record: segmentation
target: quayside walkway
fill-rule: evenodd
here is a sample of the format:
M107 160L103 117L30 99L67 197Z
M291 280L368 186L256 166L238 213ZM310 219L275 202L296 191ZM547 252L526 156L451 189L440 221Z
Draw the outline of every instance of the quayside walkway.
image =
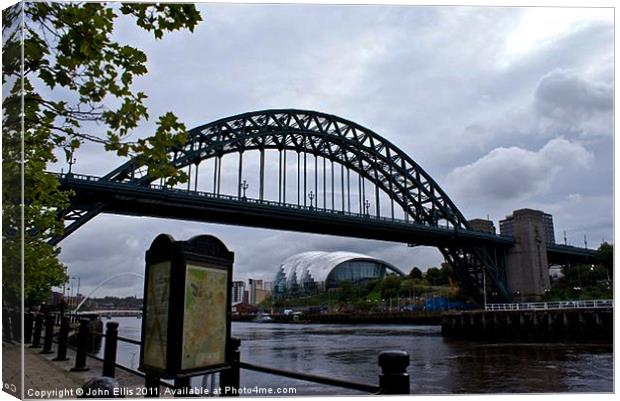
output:
M56 357L56 353L48 354L40 354L41 348L31 348L27 345L24 349L24 398L31 399L49 398L53 399L77 397L76 391L81 388L83 384L94 377L100 376L103 364L99 361L92 358L88 359L89 370L82 372L71 371L75 357L75 351L67 350L68 361L51 361ZM3 342L2 346L3 360L13 362L9 364L3 363L2 377L4 383L19 385L20 377L19 361L21 360L21 348L19 344ZM117 368L115 377L122 388L131 388L144 387L144 378ZM127 393L125 397L131 397Z

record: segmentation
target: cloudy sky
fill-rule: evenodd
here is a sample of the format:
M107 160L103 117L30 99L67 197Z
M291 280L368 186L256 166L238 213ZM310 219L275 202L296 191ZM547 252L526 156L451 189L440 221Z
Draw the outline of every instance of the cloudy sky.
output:
M403 149L439 183L467 218L489 216L496 223L516 208L531 207L553 213L557 240L563 241L564 230L570 244L583 245L584 233L591 248L613 239L613 9L452 7L199 4L204 20L194 32L173 33L158 41L135 27L129 19L120 22L115 33L119 41L140 47L148 54L149 73L134 86L148 94L151 117L173 110L190 128L232 114L270 108L297 108L321 111L347 118L375 131ZM298 252L314 250L362 252L386 260L407 271L413 266L427 267L441 263L440 253L431 248L410 248L401 244L227 226L108 215L99 215L62 242L61 257L73 276L80 276L82 293L87 293L107 277L123 272L143 273L145 251L156 234L166 232L181 240L206 232L220 237L236 253L235 279L260 278L270 280L283 259ZM122 163L117 157L96 146L86 146L78 151L75 172L102 175ZM141 279L127 275L110 281L96 294L131 295L143 293ZM155 124L146 122L133 137L150 135Z

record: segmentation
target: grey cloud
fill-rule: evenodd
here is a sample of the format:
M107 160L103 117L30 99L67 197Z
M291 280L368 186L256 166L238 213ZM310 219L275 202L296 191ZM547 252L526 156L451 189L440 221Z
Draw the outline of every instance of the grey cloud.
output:
M537 112L542 116L551 120L565 130L582 131L590 130L596 133L611 133L611 118L609 118L613 108L613 87L607 84L589 81L565 70L556 69L542 77L535 91L534 105ZM607 122L607 126L598 127L591 122L597 119L603 114L604 119L601 123Z
M491 57L488 61L489 66L475 83L476 89L469 105L463 109L469 112L457 121L447 149L457 148L461 153L454 156L458 159L467 151L470 157L475 157L477 152L486 152L496 147L546 140L561 135L572 138L596 134L611 136L613 132L612 100L613 69L608 67L612 61L613 24L609 22L583 23L580 28L561 36L504 67L493 66L498 57ZM573 92L583 91L589 95L585 101L592 105L586 107L576 103L579 99L571 99L573 106L583 108L572 114L567 108L566 99L552 98L554 94L565 96L557 91L549 91L552 78L555 82L555 88L567 91L570 84ZM552 118L546 112L562 104L562 118ZM452 113L448 122L454 123ZM538 99L538 95L545 95L544 99Z
M558 223L583 228L586 221L602 222L610 220L607 204L582 197L583 207L597 207L591 214L565 213L566 196L581 186L602 199L611 199L611 113L595 101L588 108L596 118L583 118L576 124L561 124L538 111L535 96L542 77L554 70L570 71L579 81L595 87L612 84L613 21L584 25L507 65L501 64L506 39L517 23L523 10L518 8L199 4L204 20L193 33L175 32L156 42L127 19L116 27L116 38L146 51L149 59L149 75L136 81L136 89L147 92L151 117L173 110L190 128L231 114L267 108L306 108L336 114L370 128L404 150L442 186L467 217L501 218L517 207L540 207L558 212ZM387 260L406 270L415 265L425 268L442 262L441 255L433 248L411 248L393 243L155 219L99 216L61 243L63 257L73 275L81 275L84 288L93 288L106 277L122 271L143 272L144 252L157 233L168 232L181 240L203 232L220 236L236 253L236 278L255 277L270 279L275 266L292 254L308 250L340 250L361 252ZM124 161L94 145L78 150L75 172L103 175ZM121 295L140 293L141 283L122 278L107 285L104 290ZM235 158L224 161L223 191L236 194ZM251 184L248 195L255 196L257 185L256 162L248 153L244 176ZM199 189L210 191L212 164L200 165ZM152 134L155 125L152 120L140 125L132 139ZM580 136L591 131L607 133L599 136ZM58 163L55 169L67 168L66 163ZM592 167L577 169L562 164ZM268 175L278 167L267 166ZM612 232L604 227L596 232Z
M535 92L535 99L537 108L541 113L549 116L555 118L561 117L566 118L576 114L580 115L608 111L612 109L613 94L612 87L593 82L589 82L564 70L555 70L542 77Z
M447 176L448 186L466 198L500 200L527 198L547 190L555 176L562 170L566 168L566 161L573 166L588 166L594 157L581 145L575 142L571 142L563 138L557 138L548 142L544 147L536 152L517 147L495 149L471 164L457 168Z

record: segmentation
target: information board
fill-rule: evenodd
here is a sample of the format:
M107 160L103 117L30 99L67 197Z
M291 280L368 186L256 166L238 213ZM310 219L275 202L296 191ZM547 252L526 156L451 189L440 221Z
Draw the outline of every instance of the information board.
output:
M182 369L192 369L200 367L222 364L226 362L225 355L227 331L227 296L228 274L227 270L209 267L188 264L186 274L183 336L182 345Z
M170 260L152 265L149 270L149 274L147 278L147 299L145 319L144 342L144 364L156 368L165 369L167 361L167 344L168 340L167 336L169 312L170 280L171 265Z

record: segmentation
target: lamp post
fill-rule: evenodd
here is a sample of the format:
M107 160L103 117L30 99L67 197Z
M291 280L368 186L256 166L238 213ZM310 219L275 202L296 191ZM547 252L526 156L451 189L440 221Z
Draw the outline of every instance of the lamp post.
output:
M69 173L69 176L72 172L72 165L75 164L76 160L76 158L74 158L74 150L72 146L69 159L68 163L69 163L68 175Z
M249 185L248 185L246 180L243 180L240 186L242 190L242 199L246 199L246 190L248 189Z
M76 279L78 284L77 283L77 288L75 296L77 299L79 296L80 284L81 281L79 276L77 277L73 276L72 279ZM76 298L75 302L75 306L77 306L79 302L78 298L77 300Z
M314 208L313 207L313 200L315 197L315 195L312 190L311 190L309 194L308 195L308 196L310 200L310 209Z
M68 291L68 298L69 298L67 303L70 309L71 309L73 302L73 285L71 280L70 279L69 286L67 289Z

